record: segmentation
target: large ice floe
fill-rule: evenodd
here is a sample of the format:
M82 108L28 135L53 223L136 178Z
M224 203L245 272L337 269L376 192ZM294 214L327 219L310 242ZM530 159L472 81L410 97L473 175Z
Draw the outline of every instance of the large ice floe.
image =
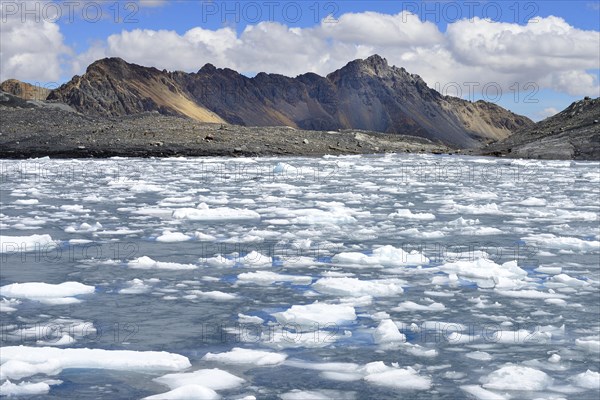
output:
M38 282L29 282L25 283L16 283L0 287L0 296L11 298L26 299L37 301L47 304L54 305L78 303L80 300L74 296L90 294L95 292L95 287L75 282L66 282L59 284L50 284Z
M190 367L190 362L186 357L172 353L151 351L145 352L118 350L113 351L107 350L82 348L74 349L62 349L51 347L40 347L10 346L3 347L0 356L2 367L0 371L0 379L20 379L40 374L47 375L56 375L65 369L101 369L123 371L178 371Z
M0 311L1 315L0 396L67 399L346 399L428 398L449 399L597 399L600 395L600 291L599 175L597 163L404 154L366 156L258 158L198 158L3 161L0 220ZM10 175L15 168L32 172ZM40 166L48 171L36 177Z

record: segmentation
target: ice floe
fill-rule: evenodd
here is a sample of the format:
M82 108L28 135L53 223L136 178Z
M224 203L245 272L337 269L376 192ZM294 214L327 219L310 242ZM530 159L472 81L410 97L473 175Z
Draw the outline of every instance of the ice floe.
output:
M236 220L257 220L261 218L257 212L251 210L243 209L219 208L210 208L206 203L202 203L196 208L187 208L177 209L172 212L172 217L176 219L186 219L194 221L213 221Z
M483 388L494 390L509 390L532 391L540 391L545 389L552 385L553 381L545 372L533 368L516 365L507 365L496 370L481 379Z
M415 250L408 252L390 245L387 245L373 250L371 255L355 252L342 252L332 257L332 262L346 266L359 268L378 267L395 267L402 266L423 265L429 263L429 259Z
M299 285L309 285L312 281L312 277L308 276L293 275L281 274L270 271L258 271L254 272L247 272L238 275L238 282L243 283L253 283L263 285L268 285L277 282L288 282Z
M301 326L313 326L316 324L322 326L329 324L337 324L342 325L353 321L357 318L354 307L345 305L322 303L317 302L307 305L294 305L287 310L282 312L274 313L273 315L279 323L285 325L290 324L297 324Z
M212 369L203 369L191 372L179 373L171 373L154 379L154 381L167 386L172 390L181 387L191 385L197 385L216 391L236 388L244 384L245 380L226 371L216 368Z
M160 236L156 237L156 241L166 243L170 243L187 241L192 239L192 237L186 235L180 232L172 232L168 230L164 230Z
M261 366L281 364L287 357L286 354L257 350L238 348L234 348L230 351L225 353L208 353L202 358L207 361L214 361L229 364L251 364Z
M138 269L148 269L171 270L189 270L199 268L195 265L191 264L183 264L179 263L169 262L156 261L151 258L147 256L143 256L136 259L129 261L127 264L129 268Z
M42 235L20 236L12 236L0 235L0 253L14 253L23 252L42 251L54 248L59 244L53 240L51 236L47 234Z
M336 278L332 277L320 278L312 287L317 291L321 293L340 296L347 296L358 297L368 295L378 297L387 297L402 294L404 290L401 285L406 282L395 279L385 279L369 281L346 277Z
M55 305L71 304L81 302L75 296L95 293L95 287L76 282L66 282L59 284L51 284L39 282L28 282L26 283L16 283L7 285L0 287L0 296L11 298L27 299L41 302L46 304Z
M386 319L381 321L376 329L372 335L375 342L379 344L386 343L406 342L406 336L400 332L398 328L394 322L390 319Z
M72 349L62 349L51 347L8 346L1 349L0 360L2 367L0 374L0 379L19 379L39 374L50 375L55 375L66 369L78 368L83 369L105 369L125 371L177 371L189 368L191 364L186 357L173 353L149 351L145 352L122 350L109 350L82 348Z

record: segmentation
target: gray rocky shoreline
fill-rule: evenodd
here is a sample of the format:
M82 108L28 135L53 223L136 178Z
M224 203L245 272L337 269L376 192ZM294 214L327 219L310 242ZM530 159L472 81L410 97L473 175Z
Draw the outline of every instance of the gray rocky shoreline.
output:
M0 106L1 125L0 146L0 158L16 159L46 157L59 158L154 157L197 156L314 156L352 154L369 154L390 152L425 153L453 153L458 150L419 137L354 130L330 131L308 131L285 127L248 127L233 125L201 123L187 118L150 113L111 118L87 116L48 105L32 108Z

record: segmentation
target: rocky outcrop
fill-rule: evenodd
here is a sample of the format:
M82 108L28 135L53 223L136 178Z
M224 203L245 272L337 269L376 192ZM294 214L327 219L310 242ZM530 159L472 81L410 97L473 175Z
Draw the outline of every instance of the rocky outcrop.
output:
M27 83L14 79L8 79L0 84L0 90L25 100L35 100L42 101L46 100L51 90L40 86L34 85Z
M65 102L84 114L104 116L122 116L148 111L157 111L162 114L185 116L203 122L221 122L250 126L287 126L300 129L321 130L357 129L418 136L458 147L474 147L483 142L505 139L513 130L533 124L529 119L512 113L496 105L484 102L473 103L461 99L442 96L430 87L418 76L391 65L377 54L364 60L356 60L325 77L310 73L293 78L275 74L260 73L251 79L230 69L219 69L208 63L196 73L168 72L127 63L117 58L99 60L91 65L83 76L76 76L69 82L51 93L47 99Z
M177 82L173 81L168 73L159 71L155 68L148 68L128 63L118 58L109 58L91 64L83 76L75 76L71 81L50 93L48 100L56 100L64 102L84 114L102 116L121 116L135 114L148 111L156 111L166 115L181 115L205 122L225 122L222 118L199 104L178 86Z
M488 155L546 159L565 159L600 160L600 98L592 99L587 97L582 100L573 103L563 111L533 125L517 131L515 134L504 140L482 149L481 154Z

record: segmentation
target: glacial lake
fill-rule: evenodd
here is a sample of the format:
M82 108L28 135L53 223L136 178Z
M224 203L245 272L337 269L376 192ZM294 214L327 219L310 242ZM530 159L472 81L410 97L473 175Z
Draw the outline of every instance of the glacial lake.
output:
M353 399L560 398L597 399L600 394L600 235L599 226L600 170L597 162L519 160L435 155L387 155L310 158L203 158L72 160L1 160L1 232L0 309L1 313L0 394L45 399L217 398L238 399Z

